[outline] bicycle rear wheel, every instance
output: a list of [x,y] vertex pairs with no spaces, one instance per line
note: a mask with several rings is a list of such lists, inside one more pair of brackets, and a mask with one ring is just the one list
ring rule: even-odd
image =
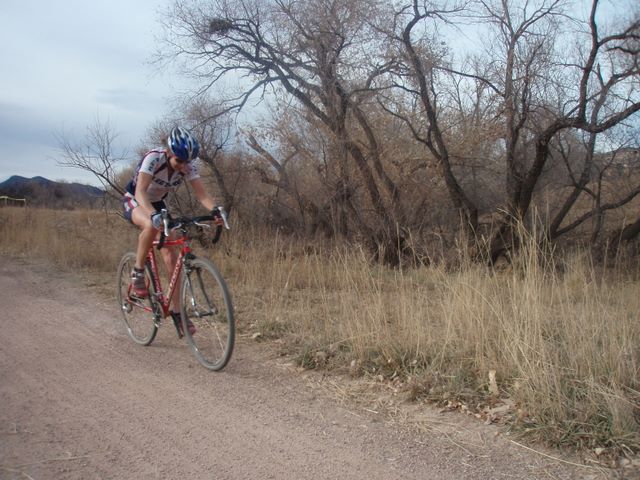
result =
[[[181,285],[180,296],[182,308],[181,314],[185,336],[194,354],[201,365],[208,369],[216,371],[221,370],[228,363],[233,351],[235,335],[235,326],[232,302],[225,281],[213,263],[206,259],[194,258],[185,265]],[[188,326],[190,320],[196,328],[195,334],[190,334]]]
[[149,297],[145,299],[139,299],[130,295],[131,273],[135,264],[136,255],[132,251],[123,256],[118,269],[118,284],[117,288],[118,296],[118,304],[122,313],[123,320],[128,334],[134,342],[146,346],[152,343],[156,335],[158,329],[154,311],[155,306],[152,299],[154,291],[151,275],[148,265],[145,265],[145,273],[147,284],[149,291]]

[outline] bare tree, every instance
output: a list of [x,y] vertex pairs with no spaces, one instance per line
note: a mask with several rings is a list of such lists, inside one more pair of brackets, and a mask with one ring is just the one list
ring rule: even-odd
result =
[[478,210],[476,205],[467,195],[454,172],[450,150],[441,124],[443,120],[442,111],[444,107],[440,101],[441,86],[438,76],[447,65],[442,53],[435,45],[440,45],[434,32],[424,27],[424,21],[449,22],[449,16],[463,12],[466,6],[464,2],[456,2],[449,5],[445,1],[442,5],[414,0],[409,4],[402,5],[394,14],[394,23],[391,30],[388,34],[399,49],[403,61],[402,68],[396,71],[396,79],[394,86],[405,94],[416,97],[422,106],[423,116],[413,119],[396,110],[386,109],[392,114],[402,119],[412,131],[416,140],[424,145],[436,160],[443,180],[449,193],[450,200],[461,215],[465,229],[473,233],[477,227]]
[[[529,94],[534,81],[525,74],[521,80],[508,74],[506,79],[521,84],[521,88],[509,90],[514,93],[518,92],[519,103],[508,101],[511,109],[515,104],[519,116],[507,115],[507,129],[515,133],[514,128],[534,118],[542,125],[536,127],[528,126],[533,135],[531,142],[534,146],[534,154],[529,165],[521,164],[508,175],[510,179],[508,212],[510,217],[503,225],[492,246],[492,258],[496,256],[513,242],[513,220],[523,219],[528,211],[540,176],[550,156],[552,141],[560,132],[569,129],[577,129],[594,134],[599,134],[617,126],[640,110],[640,100],[634,80],[638,75],[638,50],[625,48],[630,42],[638,38],[640,23],[637,17],[631,22],[617,31],[607,35],[601,35],[596,20],[599,0],[593,0],[588,24],[589,46],[583,56],[577,56],[573,62],[559,61],[554,64],[544,62],[552,73],[567,81],[576,80],[577,88],[565,87],[563,94],[563,108],[552,110],[546,102],[534,104],[535,97]],[[551,46],[544,46],[544,40],[537,37],[526,48],[532,55],[527,63],[533,65]],[[530,21],[525,20],[520,26],[526,29],[532,20],[550,16],[560,3],[556,1],[541,6],[537,17],[530,17]],[[504,19],[508,18],[508,12],[504,9],[496,17]],[[546,115],[531,115],[536,109],[544,110]],[[612,55],[623,57],[616,61],[612,60]],[[561,52],[562,58],[566,58],[566,52]],[[508,165],[516,163],[509,160]]]
[[251,166],[258,174],[262,183],[273,188],[275,199],[282,191],[288,197],[292,212],[299,212],[295,221],[312,235],[321,230],[327,236],[331,236],[338,230],[333,221],[333,207],[342,203],[328,193],[334,191],[323,172],[322,165],[326,163],[318,158],[313,150],[310,128],[292,109],[282,114],[276,121],[277,125],[269,125],[269,130],[262,135],[274,148],[277,153],[272,153],[259,138],[259,132],[256,128],[244,132],[247,144],[257,155],[257,161]]
[[[280,138],[290,150],[278,153],[255,136],[248,138],[249,146],[259,157],[259,177],[277,191],[285,192],[301,212],[331,211],[335,230],[346,235],[353,231],[373,244],[399,250],[405,227],[424,229],[415,208],[426,218],[429,191],[444,188],[451,206],[458,212],[466,234],[478,235],[479,211],[501,212],[490,245],[492,259],[518,245],[516,225],[527,220],[538,193],[562,162],[561,147],[564,138],[584,132],[589,138],[581,164],[568,163],[565,175],[572,183],[545,226],[551,239],[575,228],[574,205],[583,194],[589,195],[590,173],[602,134],[625,126],[640,109],[638,90],[638,14],[621,27],[603,34],[597,18],[599,0],[593,0],[590,18],[582,22],[565,14],[567,0],[532,0],[524,3],[511,0],[398,0],[392,3],[357,0],[261,0],[177,1],[171,16],[180,20],[165,27],[175,56],[190,60],[188,70],[201,81],[200,94],[233,82],[217,114],[241,110],[253,99],[271,99],[304,111],[303,120],[323,130],[331,144],[326,157],[316,159],[325,176],[317,178],[331,207],[302,192],[291,178],[292,166],[301,159],[290,139]],[[462,16],[490,33],[487,51],[462,64],[440,40],[441,29],[455,24]],[[406,144],[400,154],[389,155],[386,122],[390,113],[423,149],[422,158],[415,158],[415,145]],[[593,218],[624,200],[598,196]],[[422,191],[414,186],[422,179]]]
[[126,157],[126,152],[119,155],[114,154],[114,143],[117,135],[109,122],[105,122],[97,118],[93,124],[87,127],[85,135],[81,144],[75,143],[67,134],[59,133],[57,137],[63,159],[58,161],[58,165],[65,167],[77,168],[88,172],[94,175],[102,185],[109,196],[119,199],[124,193],[124,189],[119,177],[118,163],[123,162]]
[[[397,204],[400,193],[381,159],[380,146],[365,104],[373,101],[376,91],[384,87],[384,77],[396,60],[375,54],[385,47],[367,20],[377,9],[376,3],[362,0],[327,0],[311,1],[275,0],[256,2],[235,0],[207,2],[176,3],[172,17],[179,21],[167,26],[173,34],[169,40],[178,56],[190,57],[195,61],[192,72],[202,80],[202,92],[212,88],[227,78],[238,78],[239,93],[227,99],[227,111],[242,109],[252,97],[269,93],[282,98],[292,98],[330,132],[336,145],[336,155],[331,160],[331,167],[336,173],[335,198],[342,200],[341,210],[353,220],[353,211],[366,212],[353,227],[373,243],[383,242],[390,246],[397,244]],[[359,189],[360,184],[366,194],[366,204],[352,204],[354,197],[342,193]]]
[[[571,161],[571,149],[566,147],[558,154],[563,158],[569,181],[569,188],[549,224],[548,231],[549,239],[553,240],[576,229],[591,219],[594,223],[589,243],[593,246],[600,236],[606,212],[618,209],[626,205],[640,195],[640,186],[633,175],[628,183],[625,179],[639,167],[629,157],[638,155],[638,143],[634,149],[624,145],[612,151],[598,153],[595,148],[597,135],[593,133],[587,133],[585,142],[578,155],[582,162]],[[579,199],[586,197],[593,207],[566,221]],[[632,237],[628,229],[623,239],[629,241]],[[572,168],[581,162],[581,169],[576,173]]]
[[[219,115],[220,107],[217,103],[212,102],[209,98],[201,96],[192,100],[186,109],[185,119],[200,142],[201,146],[199,157],[212,174],[226,210],[230,213],[234,206],[234,195],[231,187],[234,183],[231,176],[227,176],[223,166],[224,158],[222,154],[225,148],[230,142],[232,134],[232,127],[229,115]],[[239,175],[235,175],[236,180]]]
[[[564,13],[565,2],[561,0],[540,0],[523,3],[509,0],[479,0],[471,3],[477,21],[493,28],[484,60],[474,64],[491,66],[472,69],[452,68],[430,45],[437,45],[429,34],[439,24],[449,22],[447,15],[462,11],[467,5],[414,1],[397,10],[394,41],[405,51],[405,83],[398,82],[398,87],[419,99],[424,109],[426,129],[410,125],[415,134],[439,161],[454,205],[463,211],[472,226],[477,207],[461,187],[463,183],[452,166],[449,153],[451,149],[441,127],[448,106],[443,101],[443,87],[437,83],[438,73],[444,71],[456,77],[486,86],[501,135],[500,152],[504,166],[505,203],[497,208],[504,213],[490,247],[492,259],[517,245],[515,225],[525,220],[541,178],[549,161],[556,136],[567,130],[581,130],[596,135],[620,125],[640,109],[637,81],[638,71],[638,16],[617,31],[604,35],[600,34],[596,17],[598,1],[593,1],[589,20],[584,25],[583,33],[573,40],[584,49],[566,49],[566,37],[559,43],[560,24],[567,25],[570,21]],[[577,189],[566,200],[563,213],[559,213],[551,227],[555,235],[562,231],[557,227],[570,209],[587,176],[577,181]],[[422,35],[413,32],[417,27]]]

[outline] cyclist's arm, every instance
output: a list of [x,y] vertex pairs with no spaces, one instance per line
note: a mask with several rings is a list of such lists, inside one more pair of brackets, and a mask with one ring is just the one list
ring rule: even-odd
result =
[[156,211],[155,210],[152,205],[149,199],[147,190],[151,184],[152,179],[152,175],[141,171],[138,174],[135,197],[137,202],[139,206],[143,207],[145,211],[143,212],[147,218]]
[[197,199],[201,204],[207,211],[211,211],[216,205],[214,200],[212,196],[208,193],[201,179],[199,178],[195,178],[190,180],[190,184]]

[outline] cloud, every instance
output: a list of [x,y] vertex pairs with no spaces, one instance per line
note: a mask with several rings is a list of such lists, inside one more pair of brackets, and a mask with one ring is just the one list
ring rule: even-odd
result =
[[5,146],[10,145],[28,144],[52,146],[54,142],[49,121],[43,113],[36,108],[31,106],[4,102],[0,102],[0,150],[5,151]]
[[98,89],[95,94],[95,99],[97,103],[126,111],[138,112],[143,111],[148,111],[159,112],[161,108],[159,104],[158,98],[151,95],[145,91],[126,88],[110,88],[106,89]]
[[3,27],[0,31],[0,44],[7,46],[3,51],[3,64],[8,68],[0,78],[0,151],[11,153],[0,158],[0,176],[41,174],[51,179],[63,175],[76,176],[78,172],[68,169],[60,169],[55,162],[60,153],[60,134],[75,144],[83,144],[87,132],[97,121],[109,123],[117,137],[116,150],[133,152],[149,126],[165,112],[165,100],[169,95],[169,72],[156,70],[149,63],[157,47],[155,34],[158,30],[157,10],[168,4],[169,0],[116,0],[87,3],[83,0],[61,0],[53,2],[38,0],[0,0],[0,16],[3,20]]

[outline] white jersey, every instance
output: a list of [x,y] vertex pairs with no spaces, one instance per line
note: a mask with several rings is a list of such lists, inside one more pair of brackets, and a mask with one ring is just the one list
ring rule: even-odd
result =
[[184,179],[190,181],[199,177],[195,163],[196,159],[186,165],[185,173],[174,171],[169,179],[169,160],[165,150],[161,149],[148,151],[137,167],[133,178],[127,186],[127,192],[134,196],[138,178],[140,172],[147,173],[153,177],[147,191],[150,202],[157,202],[165,198],[168,193],[177,189]]

